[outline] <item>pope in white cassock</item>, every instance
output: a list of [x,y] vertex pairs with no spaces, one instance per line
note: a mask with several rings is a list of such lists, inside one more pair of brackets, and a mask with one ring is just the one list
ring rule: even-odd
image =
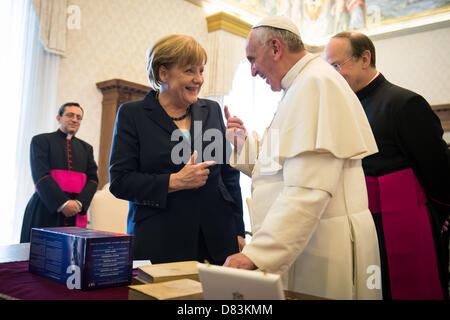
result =
[[369,210],[365,179],[361,164],[361,159],[378,151],[371,129],[361,104],[344,79],[320,57],[306,52],[302,43],[298,29],[291,21],[283,17],[267,17],[254,26],[247,40],[246,51],[253,76],[259,75],[276,91],[283,89],[284,94],[272,121],[261,140],[256,134],[248,135],[240,118],[230,116],[227,106],[224,113],[227,119],[227,137],[235,146],[231,161],[232,165],[252,178],[252,241],[239,253],[228,257],[224,266],[247,269],[257,269],[283,275],[287,289],[307,294],[334,299],[381,299],[381,282],[379,252],[376,230]]

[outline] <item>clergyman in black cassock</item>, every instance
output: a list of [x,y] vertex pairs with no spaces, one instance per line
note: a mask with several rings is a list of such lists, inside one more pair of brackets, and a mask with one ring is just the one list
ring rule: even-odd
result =
[[363,34],[352,32],[343,32],[333,36],[325,50],[325,57],[347,81],[358,97],[366,113],[378,146],[379,152],[361,160],[366,177],[369,199],[369,207],[373,215],[379,239],[383,281],[383,299],[448,299],[448,232],[445,225],[450,213],[450,159],[448,147],[443,138],[443,131],[440,121],[426,100],[418,94],[390,83],[375,67],[375,47],[369,38]]
[[[35,191],[25,209],[20,242],[29,242],[31,229],[37,227],[74,226],[78,215],[85,215],[98,186],[97,166],[93,156],[93,149],[91,145],[74,136],[79,127],[82,117],[82,108],[76,107],[72,103],[61,106],[60,113],[57,118],[61,125],[56,132],[40,134],[32,138],[30,149],[30,160],[32,175],[35,186]],[[70,200],[76,200],[79,207],[74,214],[64,214],[62,210],[69,211]]]

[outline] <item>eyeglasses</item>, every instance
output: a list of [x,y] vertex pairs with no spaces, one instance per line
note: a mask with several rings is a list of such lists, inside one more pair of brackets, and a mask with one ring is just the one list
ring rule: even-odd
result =
[[339,64],[332,64],[332,67],[336,69],[336,70],[340,70],[342,66],[353,58],[354,57],[351,57],[349,58],[343,62]]
[[67,113],[62,116],[64,116],[70,119],[76,118],[75,119],[79,121],[83,120],[82,119],[82,116],[81,115],[77,115],[73,113]]

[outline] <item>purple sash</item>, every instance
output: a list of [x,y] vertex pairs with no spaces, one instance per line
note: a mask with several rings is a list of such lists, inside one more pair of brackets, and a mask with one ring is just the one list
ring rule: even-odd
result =
[[370,211],[374,214],[382,212],[382,222],[384,234],[392,296],[393,299],[443,299],[438,272],[437,260],[428,212],[425,204],[427,200],[425,194],[416,177],[411,169],[405,169],[377,177],[366,177]]
[[[87,178],[86,174],[78,172],[71,171],[65,170],[51,170],[50,173],[54,180],[56,181],[63,191],[71,193],[80,193],[84,187],[86,183]],[[83,215],[77,214],[76,217],[76,227],[87,228],[87,214]]]

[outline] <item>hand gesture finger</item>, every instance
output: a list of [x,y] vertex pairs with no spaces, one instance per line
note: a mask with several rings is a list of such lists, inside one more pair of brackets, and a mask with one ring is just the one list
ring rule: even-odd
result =
[[198,156],[198,154],[196,150],[195,149],[191,156],[188,162],[188,164],[194,165],[196,160]]
[[224,108],[224,112],[226,120],[228,121],[231,116],[230,112],[229,111],[228,106],[225,105]]

